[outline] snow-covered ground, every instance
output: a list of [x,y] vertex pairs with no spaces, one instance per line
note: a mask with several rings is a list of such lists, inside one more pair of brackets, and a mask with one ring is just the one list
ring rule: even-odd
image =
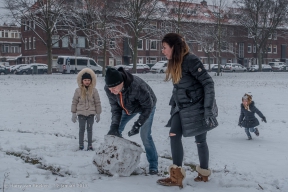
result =
[[[151,192],[160,191],[178,191],[179,187],[166,187],[155,184],[161,176],[147,176],[143,173],[129,177],[110,177],[98,174],[96,167],[91,163],[95,152],[89,151],[78,151],[78,123],[72,123],[70,110],[73,93],[77,85],[76,80],[76,75],[66,75],[54,74],[29,76],[11,75],[0,76],[0,187],[2,192],[4,183],[4,192],[29,191],[89,191],[109,191],[130,192],[147,191]],[[218,77],[211,73],[215,82],[216,96],[219,112],[218,119],[220,126],[208,133],[208,142],[210,153],[210,167],[213,171],[209,183],[196,183],[192,180],[197,174],[188,166],[184,166],[187,174],[182,191],[212,192],[252,192],[257,191],[288,192],[288,155],[287,151],[288,141],[287,137],[288,133],[287,113],[288,101],[288,73],[226,73]],[[139,76],[147,81],[156,93],[158,100],[153,126],[153,136],[159,155],[159,170],[163,174],[167,166],[171,164],[170,143],[168,135],[169,128],[164,127],[169,117],[170,109],[168,105],[172,89],[172,82],[163,82],[164,74],[147,74]],[[267,118],[267,124],[263,123],[259,126],[260,136],[252,135],[254,140],[246,141],[246,135],[243,129],[237,126],[240,110],[241,98],[245,92],[251,92],[256,105]],[[101,115],[101,122],[94,124],[93,133],[93,145],[95,149],[104,140],[104,136],[108,131],[111,117],[109,103],[103,88],[105,78],[98,76],[97,86],[101,99],[103,111]],[[198,157],[194,137],[189,138],[183,138],[185,156],[184,160],[186,165],[198,165]],[[142,145],[139,135],[128,138],[127,133],[131,128],[133,121],[126,126],[123,136]],[[147,170],[148,164],[144,153],[142,154],[138,172]]]

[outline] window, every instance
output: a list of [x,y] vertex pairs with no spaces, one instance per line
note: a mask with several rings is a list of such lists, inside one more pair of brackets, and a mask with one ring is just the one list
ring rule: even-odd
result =
[[277,40],[277,32],[274,32],[273,35],[272,35],[274,40]]
[[16,46],[11,46],[11,53],[18,53],[18,47]]
[[244,58],[244,43],[239,43],[239,58]]
[[272,34],[270,33],[268,37],[268,39],[272,39]]
[[202,45],[200,44],[198,44],[198,49],[196,49],[200,52],[202,52]]
[[[86,59],[77,59],[77,65],[82,66],[87,66],[87,64],[88,60]],[[70,63],[71,65],[71,60]]]
[[143,41],[144,40],[140,39],[138,41],[138,48],[137,46],[138,50],[143,50]]
[[233,52],[233,43],[229,43],[228,46],[228,48],[229,52]]
[[52,47],[59,47],[59,35],[52,35]]
[[9,45],[2,45],[2,53],[9,53]]
[[267,49],[267,53],[272,53],[272,45],[269,45]]
[[78,39],[78,47],[83,48],[85,48],[85,37],[79,36]]
[[64,37],[63,39],[62,37],[62,47],[64,48],[68,48],[68,44],[69,46],[68,42],[69,38],[68,37]]
[[8,35],[8,31],[4,31],[4,37],[6,38],[10,37]]
[[149,57],[146,57],[146,64],[149,63]]
[[157,40],[150,40],[150,50],[157,50]]
[[256,47],[257,46],[253,45],[253,53],[256,53]]
[[150,40],[148,39],[146,39],[146,50],[149,50],[150,44]]
[[115,39],[116,38],[111,38],[109,44],[109,48],[111,49],[115,49],[116,48]]
[[150,63],[154,63],[153,64],[157,62],[157,61],[156,57],[150,57]]
[[25,50],[27,50],[27,38],[25,38]]
[[28,48],[31,49],[31,37],[29,37],[29,39]]
[[247,53],[252,53],[252,46],[249,42],[247,48]]
[[36,39],[37,38],[33,37],[33,49],[36,49]]
[[89,60],[91,65],[96,66],[98,66],[95,61],[90,59],[91,60]]
[[157,29],[157,22],[155,21],[151,21],[150,24],[151,28],[153,29]]
[[277,45],[273,45],[273,53],[276,54],[277,54]]
[[104,44],[103,40],[97,40],[97,44],[100,49],[103,49],[104,48]]
[[253,34],[251,29],[248,29],[248,38],[253,38]]

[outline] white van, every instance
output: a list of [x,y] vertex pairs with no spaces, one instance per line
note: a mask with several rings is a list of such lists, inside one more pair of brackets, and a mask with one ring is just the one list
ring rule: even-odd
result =
[[158,61],[158,62],[154,64],[151,68],[150,72],[155,73],[164,73],[166,71],[167,67],[167,61]]
[[[91,69],[97,74],[101,74],[102,72],[102,66],[98,65],[95,61],[94,59],[88,57],[84,57],[66,56],[58,56],[57,64],[59,72],[66,73],[76,73],[86,67]],[[77,60],[77,64],[76,62]]]

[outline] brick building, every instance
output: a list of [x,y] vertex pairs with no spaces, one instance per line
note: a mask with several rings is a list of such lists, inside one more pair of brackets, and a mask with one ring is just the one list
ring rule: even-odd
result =
[[14,65],[20,63],[21,63],[21,38],[20,27],[18,27],[15,25],[9,25],[4,23],[1,27],[0,25],[0,45],[1,49],[0,54],[0,61],[3,62],[9,62],[10,65]]
[[[221,61],[223,64],[227,62],[237,62],[245,66],[249,66],[256,63],[257,58],[255,46],[251,37],[249,37],[248,30],[243,29],[243,27],[227,22],[227,26],[223,26],[229,33],[226,34],[230,36],[230,38],[225,51],[224,49],[221,54]],[[70,37],[66,37],[61,40],[59,40],[60,36],[56,34],[52,36],[54,41],[60,41],[52,47],[53,61],[53,67],[56,68],[57,64],[57,57],[61,55],[74,56],[72,55],[92,57],[92,58],[101,65],[103,65],[103,54],[101,48],[94,51],[88,51],[88,42],[86,38],[83,34],[79,33],[77,38]],[[32,62],[47,63],[47,52],[46,47],[42,41],[35,34],[29,27],[22,26],[21,31],[23,43],[22,50],[22,63],[30,63]],[[138,48],[138,54],[137,63],[155,63],[158,61],[167,59],[161,54],[161,39],[164,34],[158,35],[158,36],[146,38],[147,39],[139,39]],[[269,38],[269,44],[267,52],[264,56],[264,63],[274,60],[280,60],[285,61],[288,54],[286,48],[284,32],[279,30]],[[107,54],[106,63],[105,65],[113,66],[119,64],[128,64],[132,62],[131,53],[128,43],[128,39],[110,39],[109,48],[113,50],[116,46],[121,48],[121,50],[114,54]],[[203,22],[210,22],[213,26],[213,22],[211,19],[215,13],[205,1],[200,2],[202,3],[190,3],[191,10],[187,9],[187,17],[192,25],[198,25],[194,22],[197,20]],[[208,58],[201,45],[192,35],[190,36],[185,36],[186,41],[187,41],[192,52],[198,56],[204,63],[208,63]],[[164,21],[157,20],[159,21],[152,21],[156,29],[160,29],[165,26]],[[217,54],[216,52],[212,52],[210,56],[210,63],[218,63]],[[46,38],[44,33],[43,33],[33,26],[33,22],[25,24],[32,27],[38,32],[42,39]],[[77,48],[72,47],[77,43]],[[169,11],[173,11],[172,7]]]

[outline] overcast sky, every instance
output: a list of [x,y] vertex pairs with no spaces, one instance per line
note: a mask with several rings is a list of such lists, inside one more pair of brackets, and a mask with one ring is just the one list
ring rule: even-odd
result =
[[[8,11],[4,9],[3,8],[4,4],[4,0],[0,0],[0,25],[1,25],[5,22],[11,22],[11,20],[9,18],[5,17],[5,13],[6,15]],[[213,1],[215,4],[215,0],[211,0],[206,0],[208,4],[213,4]],[[232,0],[222,0],[225,1],[228,3],[232,3],[234,1]],[[194,0],[195,3],[199,3],[203,0]],[[220,1],[218,0],[216,0],[216,1]]]

